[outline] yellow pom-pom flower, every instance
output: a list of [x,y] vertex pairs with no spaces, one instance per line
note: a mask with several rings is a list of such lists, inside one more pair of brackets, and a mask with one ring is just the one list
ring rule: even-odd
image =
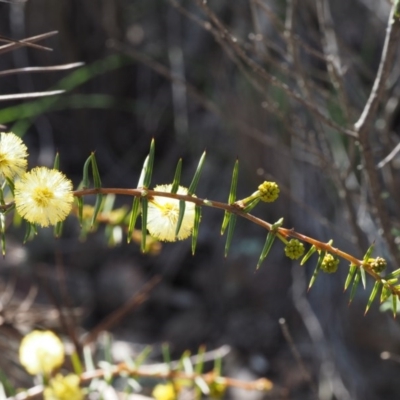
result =
[[299,240],[295,239],[291,239],[286,245],[284,250],[287,257],[288,257],[293,260],[295,260],[299,258],[303,255],[304,251],[304,245]]
[[260,199],[265,202],[274,202],[279,196],[280,190],[278,185],[274,182],[265,181],[260,186],[259,184],[258,189],[260,193]]
[[80,378],[74,374],[70,374],[66,376],[60,375],[62,374],[57,374],[54,378],[50,380],[48,386],[44,390],[43,396],[45,400],[84,400],[84,393],[80,385]]
[[155,386],[153,390],[152,395],[156,400],[175,400],[177,399],[177,395],[176,391],[172,382],[169,382],[165,384],[159,384]]
[[25,219],[32,223],[38,224],[44,227],[55,224],[65,219],[71,210],[73,201],[72,182],[63,174],[57,170],[44,167],[37,167],[26,173],[22,177],[15,185],[15,203],[18,213]]
[[21,139],[13,133],[0,132],[0,177],[2,180],[6,179],[12,179],[17,176],[21,176],[26,170],[27,166],[27,148]]
[[26,369],[29,374],[34,375],[40,374],[45,375],[49,375],[52,371],[61,366],[64,361],[64,346],[60,339],[51,331],[42,331],[34,330],[22,339],[19,350],[19,357],[21,365]]
[[[181,227],[177,237],[175,235],[179,214],[179,200],[175,199],[158,196],[155,196],[148,202],[147,228],[151,236],[161,241],[167,241],[171,242],[188,238],[191,234],[194,225],[195,209],[194,203],[186,202],[185,207],[185,211]],[[171,192],[172,187],[171,183],[166,185],[160,185],[155,187],[154,190],[162,192]],[[189,189],[179,186],[177,194],[187,195]]]

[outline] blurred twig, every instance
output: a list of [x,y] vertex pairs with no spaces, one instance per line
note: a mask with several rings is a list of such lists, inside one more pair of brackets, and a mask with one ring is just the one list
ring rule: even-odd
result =
[[358,133],[365,164],[365,172],[369,181],[371,198],[375,208],[375,214],[381,226],[383,236],[388,246],[391,256],[398,268],[400,265],[400,254],[391,231],[391,224],[385,203],[381,195],[383,191],[372,150],[370,138],[370,133],[377,110],[383,96],[387,79],[391,68],[392,68],[400,37],[400,17],[397,15],[398,11],[398,4],[394,3],[388,21],[385,41],[380,62],[378,71],[368,100],[364,108],[360,117],[354,125],[354,129]]
[[42,67],[31,67],[17,68],[8,70],[0,71],[0,77],[3,76],[21,73],[28,73],[47,72],[67,70],[85,65],[85,63],[81,62],[75,62],[77,63],[72,63],[52,66]]
[[33,43],[50,37],[55,35],[59,32],[57,31],[53,31],[34,36],[24,39],[17,41],[15,41],[11,40],[11,43],[5,44],[7,45],[0,46],[0,54],[2,54],[23,47],[28,46],[33,47],[31,46],[36,46],[40,49],[48,50],[52,50],[52,49],[42,46],[36,45]]

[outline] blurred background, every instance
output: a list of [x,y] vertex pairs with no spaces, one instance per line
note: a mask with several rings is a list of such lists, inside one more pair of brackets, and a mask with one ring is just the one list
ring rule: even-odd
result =
[[[65,89],[63,96],[0,102],[0,125],[22,136],[30,151],[29,166],[52,165],[57,150],[60,154],[60,168],[78,185],[81,180],[83,164],[91,152],[95,151],[104,187],[135,187],[152,138],[157,145],[152,185],[171,183],[178,159],[183,158],[182,185],[189,185],[202,152],[207,149],[206,162],[196,196],[226,202],[235,159],[240,161],[238,199],[251,194],[263,180],[275,180],[282,192],[275,204],[260,204],[252,213],[272,223],[284,216],[284,226],[326,242],[332,238],[335,245],[361,259],[371,242],[375,241],[377,254],[391,258],[372,215],[368,184],[362,172],[362,155],[356,141],[344,132],[359,118],[376,76],[391,5],[389,1],[348,1],[208,0],[208,6],[197,0],[30,0],[0,3],[0,35],[4,38],[22,39],[57,30],[57,34],[37,43],[53,48],[53,52],[26,47],[0,54],[1,95]],[[238,220],[229,256],[224,258],[225,239],[219,235],[223,214],[215,209],[204,209],[195,257],[191,255],[190,241],[154,245],[148,254],[141,254],[138,243],[110,245],[102,227],[84,237],[75,218],[68,219],[61,239],[54,239],[52,229],[42,229],[34,240],[22,245],[24,230],[9,223],[6,258],[0,260],[0,344],[3,353],[0,366],[21,387],[30,381],[16,365],[15,356],[21,334],[35,327],[53,329],[65,335],[83,335],[121,308],[155,276],[161,276],[161,282],[148,292],[146,301],[133,307],[128,315],[107,327],[117,341],[130,346],[131,351],[150,343],[159,354],[160,343],[169,342],[175,357],[187,349],[196,352],[201,344],[213,349],[226,344],[232,347],[224,362],[225,374],[240,379],[271,378],[276,388],[270,393],[228,391],[226,399],[379,399],[400,397],[399,364],[393,358],[400,350],[400,330],[397,322],[375,304],[367,316],[362,316],[371,290],[360,290],[348,308],[349,294],[342,291],[349,266],[342,262],[335,276],[320,276],[310,292],[306,290],[315,265],[313,260],[303,267],[285,258],[282,244],[277,242],[260,270],[255,269],[267,232],[246,220]],[[381,109],[370,131],[377,164],[398,144],[400,117],[398,102],[400,63],[396,58]],[[381,179],[393,228],[397,228],[398,164],[395,158],[386,164]],[[82,61],[82,66],[61,71],[1,75],[1,71],[27,67],[63,65]],[[131,207],[131,198],[117,197],[114,207]],[[394,355],[388,361],[380,358],[385,350]],[[297,349],[302,363],[296,361],[293,346]]]

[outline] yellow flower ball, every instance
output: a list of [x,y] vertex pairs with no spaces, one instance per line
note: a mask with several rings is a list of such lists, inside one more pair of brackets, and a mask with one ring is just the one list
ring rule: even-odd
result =
[[60,339],[51,331],[42,331],[34,330],[22,339],[19,350],[19,357],[21,365],[26,369],[29,374],[34,375],[40,374],[45,375],[49,375],[54,370],[62,365],[64,361],[64,346]]
[[[185,212],[180,230],[177,236],[175,236],[176,229],[179,216],[179,200],[175,199],[158,196],[155,196],[148,202],[147,228],[151,236],[161,241],[166,241],[173,242],[177,240],[182,240],[187,238],[191,235],[194,224],[195,210],[195,204],[190,202],[185,202]],[[172,188],[172,184],[168,184],[166,185],[160,185],[155,187],[154,190],[162,192],[166,192],[170,193]],[[188,191],[186,187],[179,186],[177,194],[187,195]]]
[[155,386],[153,390],[152,395],[156,400],[175,400],[177,399],[177,395],[176,391],[172,382],[169,382],[165,384],[159,384]]
[[44,167],[37,167],[26,173],[22,177],[15,185],[15,203],[17,211],[23,218],[32,223],[38,224],[44,227],[57,224],[65,219],[71,211],[73,202],[72,183],[66,176],[57,170]]
[[27,166],[27,148],[21,139],[13,133],[0,132],[0,177],[2,180],[7,179],[12,179],[17,176],[21,176],[26,170]]
[[80,378],[74,374],[70,374],[66,376],[62,376],[61,374],[57,374],[57,376],[50,380],[48,386],[44,390],[43,396],[45,400],[84,400],[84,393],[80,385]]

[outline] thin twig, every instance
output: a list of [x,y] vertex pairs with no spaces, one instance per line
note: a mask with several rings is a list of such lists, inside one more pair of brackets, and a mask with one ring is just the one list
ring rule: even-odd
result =
[[34,98],[46,97],[53,96],[61,94],[65,92],[65,90],[55,90],[53,91],[36,92],[26,93],[11,94],[5,95],[0,95],[0,101],[18,100],[22,100]]
[[32,67],[16,68],[8,70],[0,71],[0,77],[3,76],[21,73],[30,73],[45,72],[58,71],[67,70],[85,65],[85,63],[81,62],[74,62],[76,63],[72,63],[52,66],[42,67]]
[[58,34],[58,31],[53,31],[20,40],[17,42],[9,43],[0,47],[0,54],[14,50],[22,47],[31,45],[35,42],[42,40],[55,35]]
[[369,98],[358,121],[354,125],[354,129],[358,133],[365,164],[365,172],[368,177],[372,201],[375,207],[375,214],[381,226],[383,235],[390,251],[391,257],[398,267],[400,266],[400,255],[391,232],[391,225],[389,216],[383,198],[381,197],[382,189],[378,172],[376,168],[375,161],[372,150],[369,134],[373,126],[373,121],[376,117],[376,112],[384,94],[386,81],[393,63],[400,37],[400,18],[396,15],[398,12],[398,4],[395,3],[392,8],[388,22],[386,35],[381,58],[376,78],[373,85]]
[[206,14],[210,19],[220,30],[221,38],[227,41],[238,56],[259,76],[264,80],[272,85],[281,89],[289,96],[307,108],[310,112],[324,123],[337,131],[354,139],[358,137],[358,134],[353,130],[342,127],[323,114],[315,104],[313,104],[306,100],[300,95],[292,90],[287,84],[280,81],[277,77],[270,74],[256,62],[250,58],[238,44],[236,39],[232,37],[228,30],[211,10],[203,0],[195,0],[198,5]]

